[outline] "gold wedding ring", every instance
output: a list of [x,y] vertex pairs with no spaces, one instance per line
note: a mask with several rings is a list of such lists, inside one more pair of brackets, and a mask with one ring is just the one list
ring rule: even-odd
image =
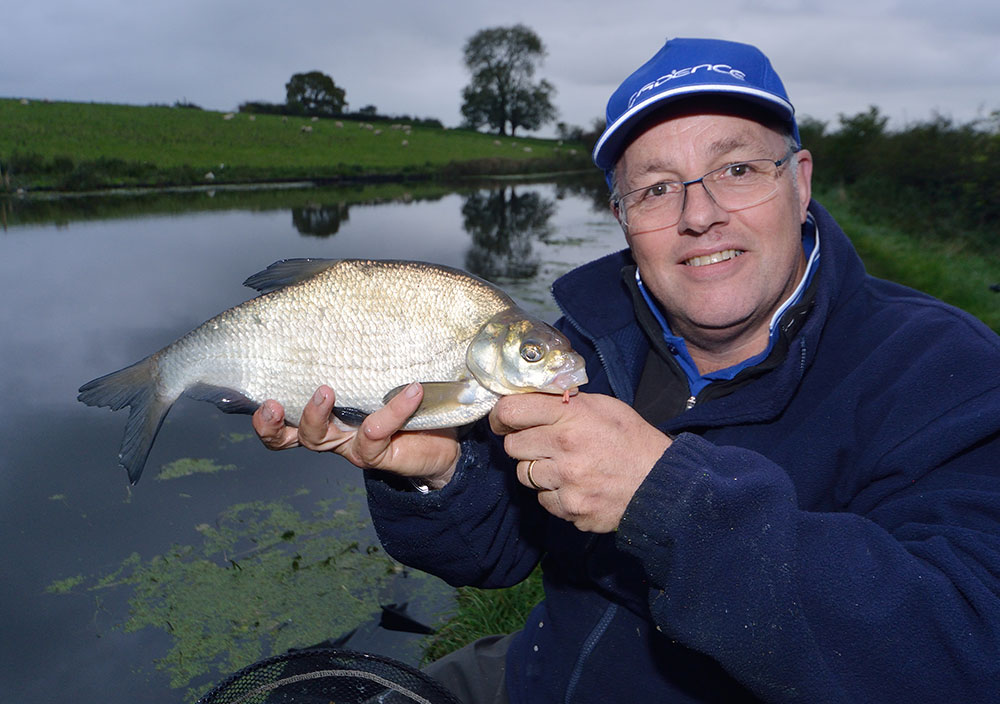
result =
[[533,480],[532,473],[533,465],[539,460],[534,459],[529,462],[527,467],[526,476],[528,483],[537,491],[547,491],[548,489],[539,485]]

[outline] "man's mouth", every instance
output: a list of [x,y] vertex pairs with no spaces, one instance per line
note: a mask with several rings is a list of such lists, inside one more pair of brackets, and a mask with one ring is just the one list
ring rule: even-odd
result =
[[706,255],[694,257],[683,262],[685,266],[699,267],[717,263],[737,257],[743,253],[743,250],[730,249]]

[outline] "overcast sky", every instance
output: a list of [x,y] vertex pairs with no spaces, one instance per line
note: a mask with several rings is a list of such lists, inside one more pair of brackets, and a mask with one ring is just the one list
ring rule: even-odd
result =
[[447,127],[460,124],[461,90],[470,80],[462,61],[462,45],[479,29],[524,23],[541,37],[548,52],[539,74],[555,85],[560,121],[586,127],[603,114],[607,98],[622,79],[658,50],[668,36],[705,36],[750,42],[764,50],[782,77],[798,112],[836,125],[838,114],[854,115],[876,104],[896,127],[942,114],[962,124],[1000,109],[1000,2],[993,0],[516,0],[503,1],[323,0],[24,0],[7,4],[3,14],[4,36],[0,48],[0,96],[138,104],[189,101],[208,109],[229,111],[248,100],[284,102],[286,81],[296,72],[322,70],[345,90],[349,110],[375,104],[381,113],[439,118]]

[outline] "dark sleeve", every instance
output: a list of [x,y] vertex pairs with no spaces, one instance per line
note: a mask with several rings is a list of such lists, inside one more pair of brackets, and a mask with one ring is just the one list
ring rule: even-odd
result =
[[[649,604],[658,629],[672,639],[713,657],[746,686],[767,701],[881,702],[892,701],[995,701],[1000,667],[1000,393],[993,388],[946,411],[932,423],[881,448],[870,486],[859,487],[843,512],[801,511],[787,471],[755,451],[716,445],[694,434],[682,434],[661,458],[628,507],[617,536],[618,547],[640,559],[650,580]],[[898,488],[874,501],[869,494],[879,481],[897,482]]]
[[459,465],[451,481],[440,490],[424,494],[403,485],[383,473],[366,472],[369,507],[376,530],[386,551],[402,563],[438,576],[454,586],[503,587],[518,583],[530,573],[540,557],[538,538],[542,533],[538,525],[545,519],[534,495],[517,481],[513,462],[503,451],[501,442],[490,432],[485,421],[480,421],[463,441]]

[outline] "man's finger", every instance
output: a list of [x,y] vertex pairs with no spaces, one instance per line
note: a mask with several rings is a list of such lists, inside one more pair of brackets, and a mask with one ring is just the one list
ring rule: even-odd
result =
[[266,448],[273,450],[279,450],[299,446],[297,429],[285,425],[284,408],[274,400],[266,400],[253,415],[252,424],[256,433]]
[[385,467],[391,460],[393,437],[400,431],[407,420],[417,410],[423,395],[422,387],[414,381],[391,399],[386,405],[369,415],[363,422],[358,433],[353,437],[350,450],[346,456],[354,463],[363,467]]
[[552,424],[561,419],[567,408],[572,406],[575,399],[571,399],[570,403],[564,403],[562,396],[540,393],[530,393],[526,394],[515,394],[501,397],[489,415],[490,426],[495,434],[504,435],[527,428]]
[[384,407],[373,413],[362,424],[362,435],[368,440],[378,444],[382,444],[401,429],[406,422],[418,408],[423,396],[422,386],[418,382],[413,382],[406,387],[389,401]]
[[315,450],[324,449],[320,447],[327,439],[330,423],[330,417],[335,401],[334,391],[328,386],[322,385],[316,391],[303,410],[299,423],[298,432],[299,441],[306,448]]

